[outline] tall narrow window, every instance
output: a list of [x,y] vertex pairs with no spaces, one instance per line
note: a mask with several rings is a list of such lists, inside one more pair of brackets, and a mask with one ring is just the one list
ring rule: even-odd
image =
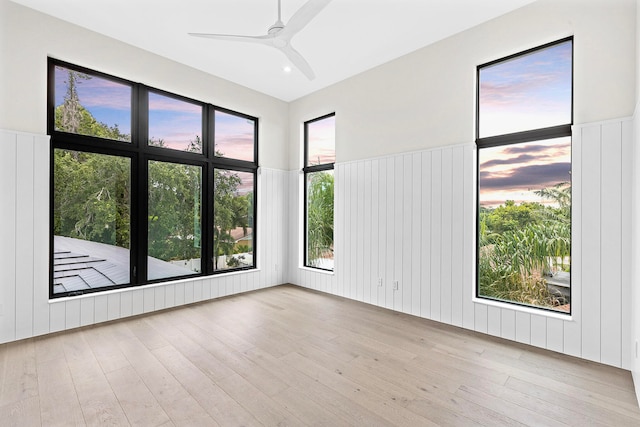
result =
[[335,160],[335,113],[304,123],[304,140],[305,163],[304,169],[305,203],[305,240],[304,265],[310,267],[333,271],[334,265],[334,176],[333,172]]
[[478,194],[477,243],[477,297],[560,312],[571,313],[571,135],[572,113],[572,37],[477,67],[478,68],[477,145]]

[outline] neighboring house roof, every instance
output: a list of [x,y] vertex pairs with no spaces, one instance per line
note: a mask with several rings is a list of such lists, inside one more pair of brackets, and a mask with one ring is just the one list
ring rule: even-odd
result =
[[[54,266],[53,279],[54,293],[81,291],[96,288],[100,288],[129,283],[129,262],[130,253],[128,249],[106,244],[59,236],[54,236]],[[191,270],[148,256],[148,274],[150,280],[194,274]]]
[[251,240],[252,233],[252,229],[251,228],[247,228],[245,234],[245,230],[241,227],[237,227],[237,228],[231,230],[229,233],[232,239],[236,242],[244,240]]

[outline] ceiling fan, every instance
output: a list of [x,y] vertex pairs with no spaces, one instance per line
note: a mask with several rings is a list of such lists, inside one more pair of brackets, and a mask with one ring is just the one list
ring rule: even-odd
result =
[[272,26],[268,28],[266,35],[257,36],[222,34],[194,33],[189,33],[191,36],[224,40],[258,43],[273,47],[283,52],[295,67],[299,69],[309,80],[313,80],[315,75],[311,67],[301,54],[291,46],[291,39],[311,21],[331,0],[309,0],[293,15],[286,25],[281,21],[281,0],[278,0],[278,17],[276,22]]

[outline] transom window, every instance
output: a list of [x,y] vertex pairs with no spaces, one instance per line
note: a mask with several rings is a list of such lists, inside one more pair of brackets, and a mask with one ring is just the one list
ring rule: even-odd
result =
[[477,225],[477,277],[476,296],[480,298],[569,313],[571,309],[571,141],[572,107],[572,37],[478,66],[477,129],[478,212]]
[[69,296],[178,278],[255,268],[256,222],[257,118],[49,58],[49,131],[52,143],[51,258],[50,297]]
[[335,113],[324,116],[304,123],[304,190],[305,195],[304,224],[304,266],[333,271],[334,267],[334,176],[335,150]]

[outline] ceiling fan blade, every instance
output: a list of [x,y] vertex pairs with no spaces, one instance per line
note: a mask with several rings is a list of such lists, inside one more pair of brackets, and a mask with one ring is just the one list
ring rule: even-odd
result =
[[302,29],[325,7],[332,1],[330,0],[309,0],[297,11],[285,25],[285,27],[278,33],[278,37],[289,40],[298,32]]
[[308,63],[302,56],[299,52],[294,49],[289,43],[286,46],[278,48],[283,52],[296,68],[297,68],[310,80],[314,80],[316,75]]
[[196,37],[215,39],[220,40],[245,42],[265,44],[270,44],[273,36],[269,35],[261,36],[251,36],[241,35],[221,34],[198,33],[187,33],[190,35]]

